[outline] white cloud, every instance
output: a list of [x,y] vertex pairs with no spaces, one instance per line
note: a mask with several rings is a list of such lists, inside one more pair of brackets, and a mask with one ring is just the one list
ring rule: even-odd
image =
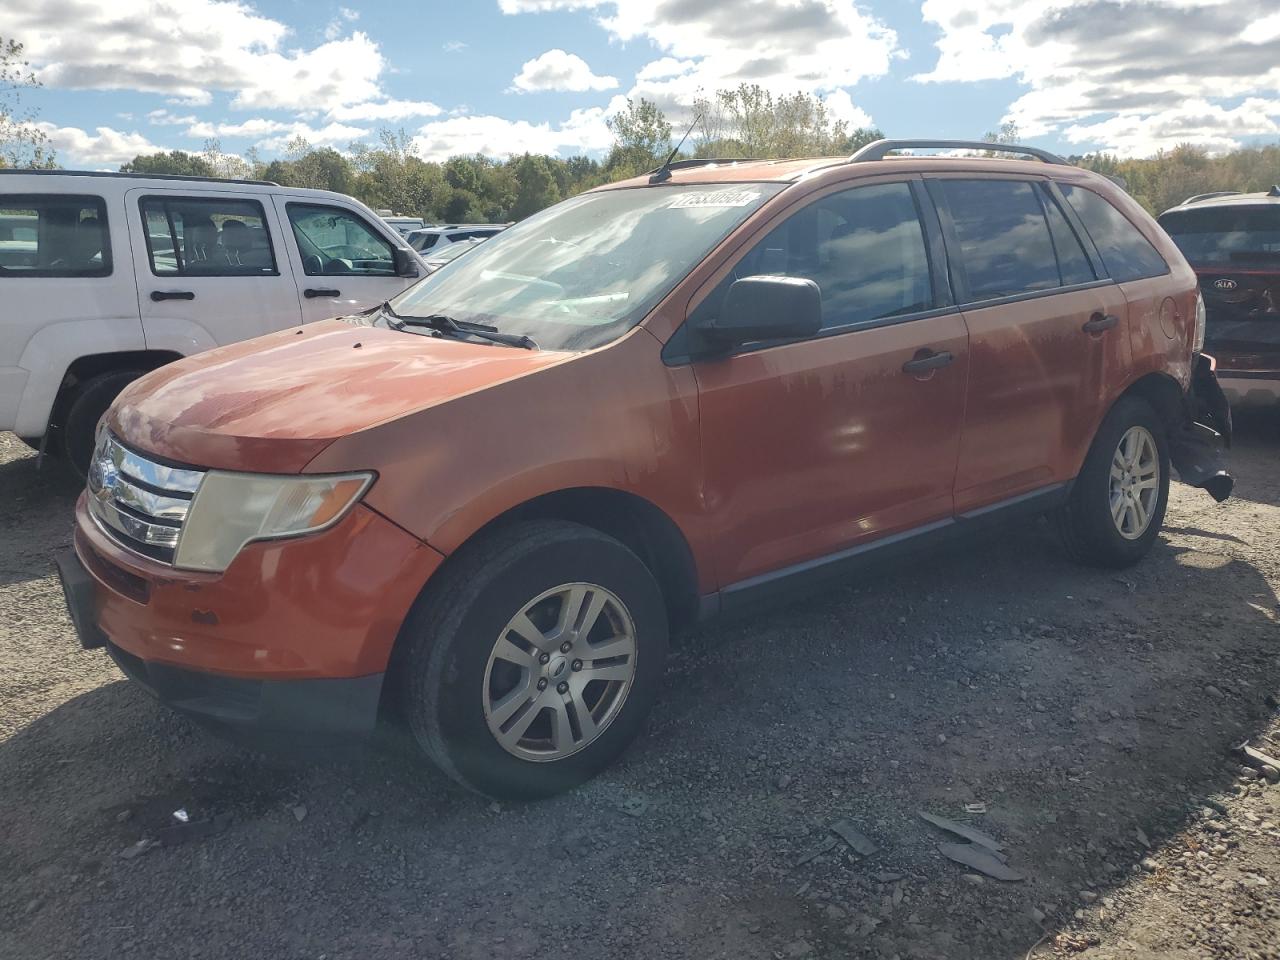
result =
[[334,108],[329,111],[329,117],[333,120],[363,122],[402,120],[417,117],[432,117],[440,115],[443,111],[442,107],[427,101],[412,101],[392,99],[379,102],[369,102]]
[[514,14],[582,9],[596,7],[602,5],[606,0],[499,0],[499,8],[505,14]]
[[259,140],[255,145],[267,151],[283,151],[290,141],[297,137],[302,137],[313,147],[346,147],[352,142],[368,136],[369,130],[338,123],[330,123],[318,128],[302,123],[295,123],[289,125],[277,135]]
[[447,41],[441,46],[445,53],[457,53],[467,49],[469,45],[462,41]]
[[611,111],[607,108],[591,108],[573,111],[568,119],[558,125],[510,120],[492,115],[451,117],[424,125],[413,140],[414,149],[423,159],[439,161],[460,154],[481,154],[498,157],[527,152],[549,154],[595,152],[608,148],[613,140],[604,121]]
[[49,122],[41,122],[33,125],[45,134],[67,168],[113,169],[141,154],[154,153],[163,149],[138,132],[125,133],[103,126],[97,127],[93,134],[77,127],[59,127]]
[[376,43],[360,32],[310,48],[286,48],[289,27],[236,0],[77,0],[5,0],[5,34],[22,38],[40,80],[49,88],[126,89],[159,93],[189,105],[208,105],[213,90],[234,93],[233,106],[249,108],[326,109],[380,97],[378,81],[386,65]]
[[324,33],[325,39],[331,41],[337,39],[342,33],[345,28],[346,24],[358,20],[360,15],[358,11],[344,7],[340,7],[338,16],[331,20],[326,26]]
[[156,125],[193,125],[200,121],[193,115],[176,115],[165,109],[157,109],[148,112],[146,116],[149,123]]
[[847,123],[851,130],[860,128],[873,127],[874,123],[870,115],[854,104],[850,94],[845,90],[836,90],[824,97],[823,101],[828,113],[833,119]]
[[1011,105],[1007,115],[1027,137],[1058,134],[1074,143],[1095,144],[1126,155],[1145,154],[1188,141],[1215,150],[1231,149],[1242,136],[1273,133],[1273,124],[1263,105],[1280,93],[1280,17],[1274,14],[1275,0],[990,0],[977,6],[966,0],[925,0],[921,14],[941,30],[936,66],[915,78],[922,82],[952,82],[1014,77],[1031,88]]
[[520,73],[512,80],[512,90],[516,92],[554,91],[575,92],[610,90],[618,86],[618,80],[611,76],[596,76],[584,59],[560,49],[552,49],[524,63]]
[[193,138],[250,137],[260,137],[290,129],[297,125],[261,118],[254,118],[237,123],[214,123],[203,121],[192,122],[185,132],[185,136]]
[[1118,115],[1097,122],[1072,124],[1063,131],[1064,138],[1071,143],[1105,143],[1111,150],[1124,155],[1146,156],[1172,144],[1193,142],[1215,152],[1226,152],[1237,146],[1241,137],[1280,135],[1280,99],[1268,100],[1250,98],[1232,110],[1201,99],[1189,100],[1175,107],[1144,115]]
[[677,116],[699,93],[754,82],[776,93],[832,91],[887,72],[892,58],[903,55],[895,32],[852,0],[680,0],[500,0],[500,9],[509,14],[591,9],[614,41],[625,43],[640,39],[652,43],[664,56],[642,67],[630,95],[650,98]]

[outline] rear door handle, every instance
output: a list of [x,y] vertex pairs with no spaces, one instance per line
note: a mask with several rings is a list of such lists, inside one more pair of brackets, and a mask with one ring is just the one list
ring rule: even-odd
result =
[[304,297],[309,299],[322,298],[336,298],[341,296],[341,291],[336,289],[315,289],[309,288],[304,290]]
[[946,351],[938,352],[920,351],[915,358],[905,363],[902,368],[904,373],[916,375],[942,368],[953,362],[954,358],[953,354]]
[[159,302],[169,300],[194,300],[195,296],[194,292],[190,291],[152,291],[149,296],[152,301]]
[[1116,326],[1119,322],[1119,318],[1114,315],[1099,313],[1094,314],[1090,319],[1083,324],[1082,329],[1084,332],[1092,334],[1104,332]]

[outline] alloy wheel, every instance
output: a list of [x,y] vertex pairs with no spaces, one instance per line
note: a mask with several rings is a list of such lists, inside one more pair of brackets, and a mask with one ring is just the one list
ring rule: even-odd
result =
[[483,694],[484,713],[489,730],[505,751],[524,760],[559,761],[596,742],[621,709],[635,677],[637,653],[635,625],[629,611],[617,595],[600,585],[578,582],[557,586],[532,599],[508,623],[496,640],[485,671]]
[[1114,453],[1110,471],[1110,506],[1113,523],[1122,537],[1129,540],[1139,539],[1146,533],[1156,509],[1160,483],[1160,462],[1155,438],[1145,426],[1134,425],[1124,433]]

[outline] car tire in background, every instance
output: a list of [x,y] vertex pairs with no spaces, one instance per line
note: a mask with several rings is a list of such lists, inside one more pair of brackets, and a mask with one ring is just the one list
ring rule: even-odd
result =
[[402,680],[403,707],[418,743],[441,769],[472,791],[501,799],[528,800],[554,795],[590,779],[612,762],[638,734],[659,690],[668,640],[668,621],[660,588],[646,565],[624,544],[594,529],[566,521],[538,520],[503,527],[462,548],[420,598],[403,626],[397,660]]
[[1103,420],[1066,503],[1056,510],[1057,527],[1067,552],[1078,560],[1100,566],[1122,569],[1139,561],[1158,537],[1167,506],[1170,475],[1170,463],[1165,426],[1149,403],[1138,397],[1121,397]]
[[94,448],[97,425],[118,395],[131,383],[146,373],[142,370],[116,370],[91,377],[76,386],[68,401],[55,434],[59,451],[66,461],[82,479],[86,477]]

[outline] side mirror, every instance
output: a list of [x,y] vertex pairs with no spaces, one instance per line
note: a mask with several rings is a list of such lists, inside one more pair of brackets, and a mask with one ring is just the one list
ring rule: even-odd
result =
[[737,280],[729,287],[720,315],[692,331],[710,346],[728,348],[750,342],[779,339],[798,339],[812,336],[821,330],[822,322],[821,292],[817,284],[809,279],[779,276],[755,276]]
[[395,275],[399,277],[411,278],[420,276],[419,262],[412,251],[406,247],[395,247],[393,251],[393,260]]

